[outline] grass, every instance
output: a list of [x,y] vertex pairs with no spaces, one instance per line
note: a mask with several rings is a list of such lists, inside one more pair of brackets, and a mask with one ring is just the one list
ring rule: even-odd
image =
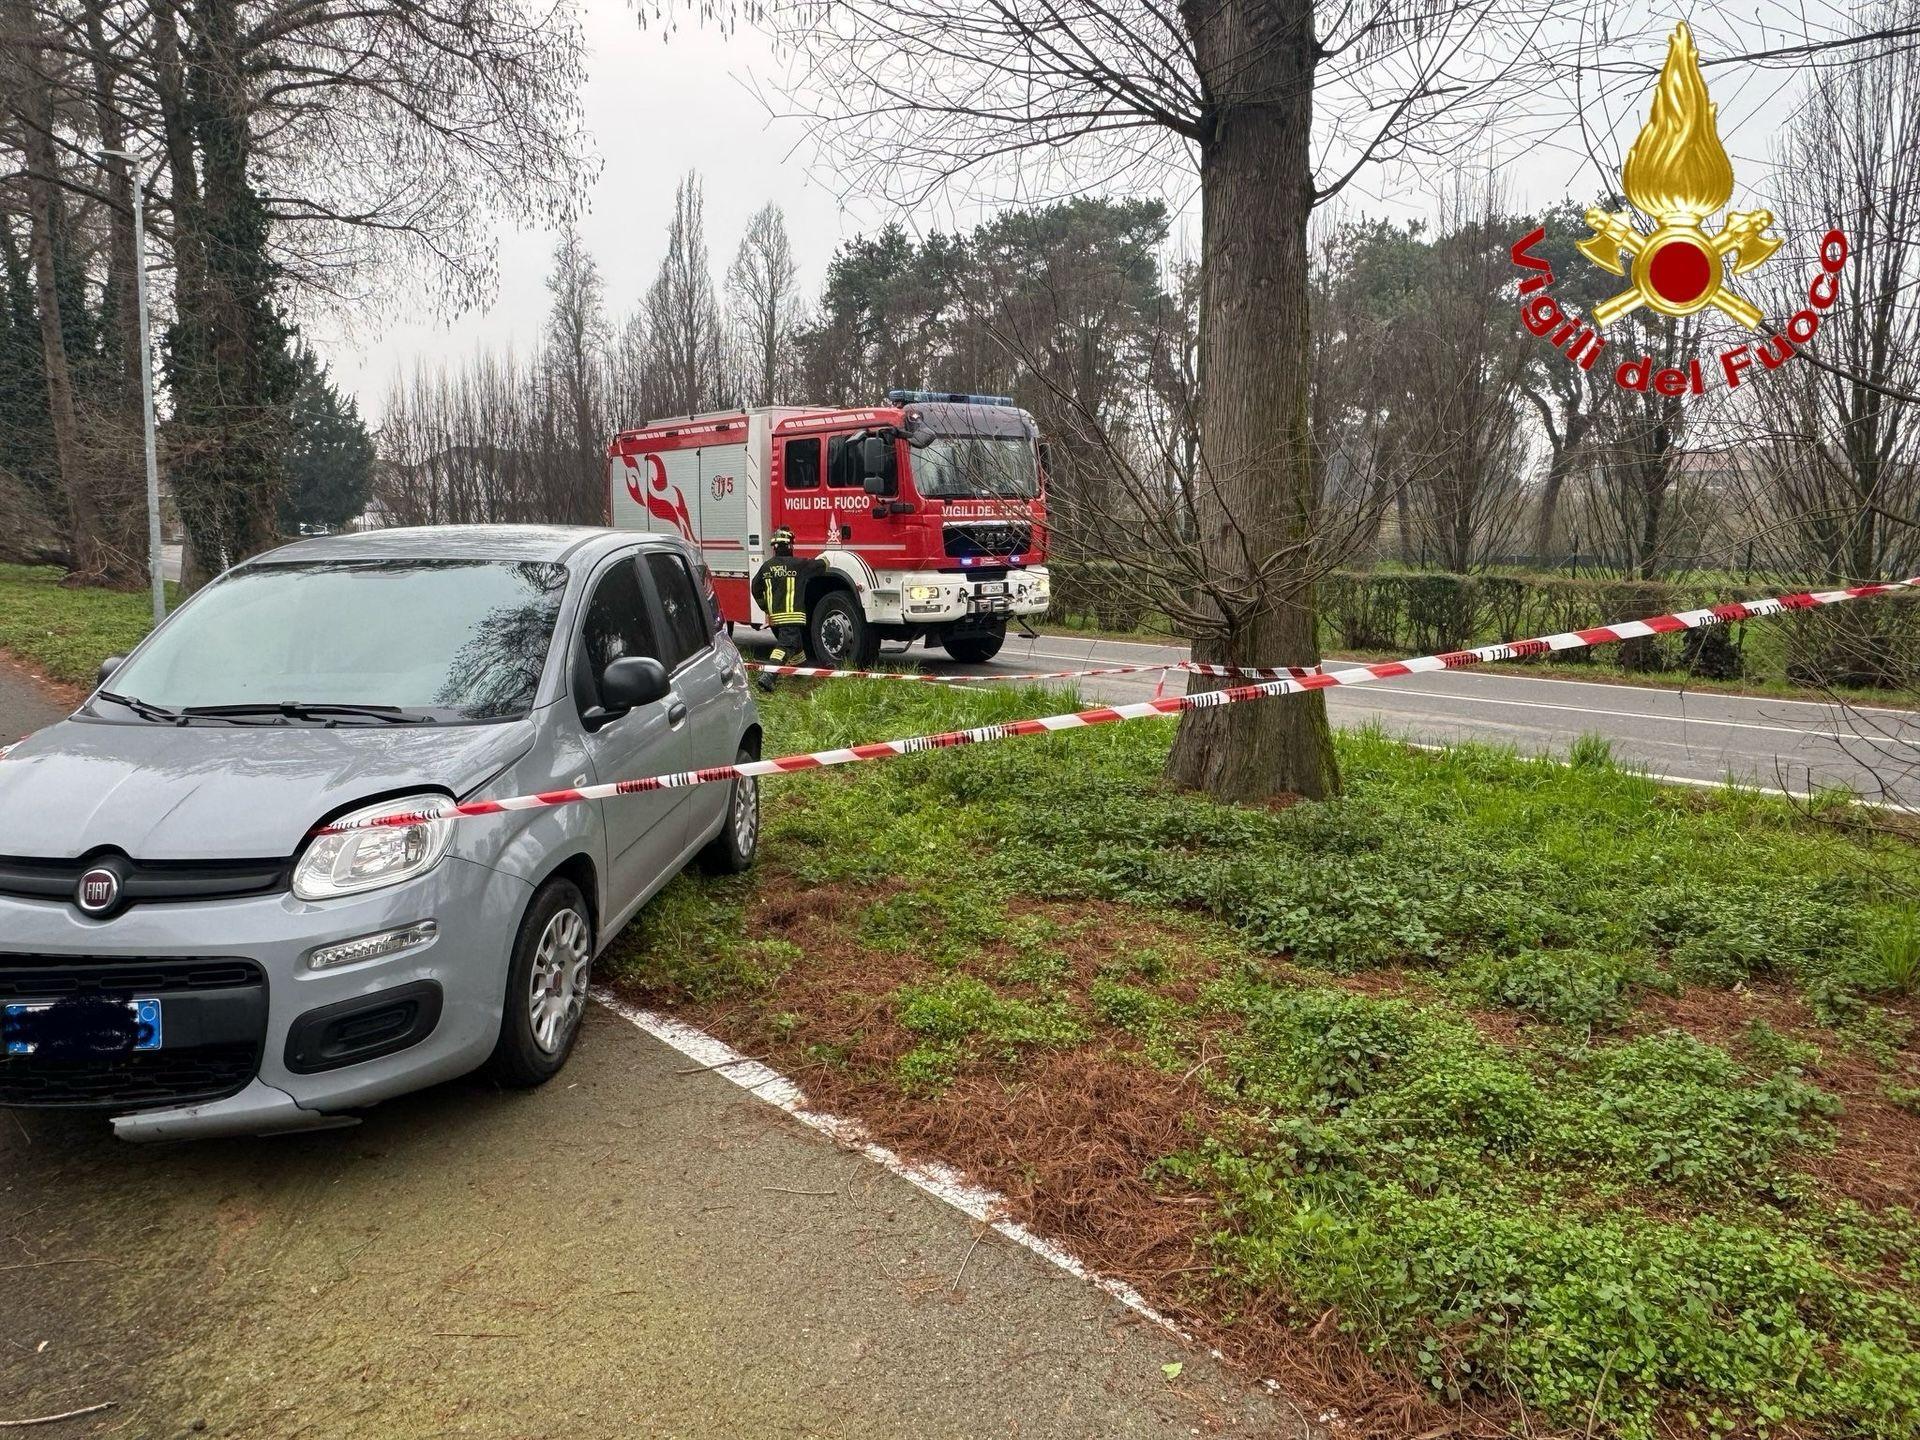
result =
[[[762,870],[740,881],[677,880],[609,955],[615,977],[651,1004],[676,1004],[903,1143],[970,1165],[1237,1354],[1275,1354],[1279,1335],[1368,1357],[1373,1383],[1409,1384],[1456,1420],[1637,1437],[1671,1433],[1907,1437],[1920,1423],[1920,1230],[1909,1210],[1851,1178],[1915,1163],[1920,1064],[1912,1036],[1920,856],[1902,840],[1825,826],[1752,792],[1673,792],[1621,768],[1596,744],[1571,769],[1484,749],[1419,754],[1375,732],[1342,736],[1346,797],[1278,810],[1221,807],[1156,782],[1172,726],[1149,721],[773,781]],[[783,692],[764,708],[772,754],[1060,710],[1060,693],[843,685]],[[1074,1087],[1117,1071],[1154,1087],[1164,1135],[1084,1195],[1085,1156],[1140,1131],[1142,1109],[1088,1107]],[[1151,1185],[1153,1213],[1182,1215],[1189,1261],[1141,1275],[1125,1268],[1147,1245],[1119,1193]]]
[[[33,664],[53,679],[70,684],[91,685],[103,658],[130,650],[150,629],[151,603],[148,591],[126,592],[62,585],[62,572],[55,568],[0,565],[0,648]],[[179,587],[169,586],[169,603],[179,603]]]

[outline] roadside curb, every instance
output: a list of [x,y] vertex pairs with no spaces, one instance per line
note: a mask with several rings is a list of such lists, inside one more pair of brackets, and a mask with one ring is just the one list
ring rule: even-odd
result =
[[[998,1192],[973,1184],[962,1173],[941,1162],[910,1159],[876,1142],[860,1122],[810,1108],[802,1087],[779,1071],[740,1052],[710,1033],[661,1013],[633,1005],[603,986],[594,986],[590,995],[599,1004],[667,1046],[832,1141],[961,1213],[1052,1266],[1104,1293],[1148,1322],[1225,1366],[1233,1363],[1218,1349],[1206,1344],[1123,1281],[1093,1271],[1070,1252],[1007,1216],[1009,1201]],[[1258,1386],[1290,1407],[1307,1436],[1322,1435],[1337,1417],[1329,1414],[1312,1419],[1275,1380],[1257,1376]]]

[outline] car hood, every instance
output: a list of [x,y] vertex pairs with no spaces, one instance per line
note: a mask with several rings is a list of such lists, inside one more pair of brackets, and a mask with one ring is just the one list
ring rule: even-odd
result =
[[140,860],[290,857],[321,817],[409,790],[441,790],[463,797],[530,750],[536,733],[531,721],[451,726],[261,726],[134,724],[70,719],[36,733],[0,761],[0,856],[70,860],[109,846]]

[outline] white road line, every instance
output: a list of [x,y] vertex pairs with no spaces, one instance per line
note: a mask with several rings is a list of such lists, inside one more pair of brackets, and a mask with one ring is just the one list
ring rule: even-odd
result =
[[[1809,800],[1813,795],[1778,787],[1766,786],[1732,777],[1718,780],[1683,776],[1637,769],[1630,766],[1620,766],[1623,772],[1657,783],[1709,790],[1733,789],[1793,800]],[[1892,801],[1876,801],[1864,798],[1856,793],[1851,803],[1869,808],[1904,814],[1920,814],[1920,808]],[[1445,753],[1459,747],[1449,744],[1418,741],[1395,736],[1398,742],[1416,750]],[[1541,760],[1563,768],[1574,768],[1571,760],[1546,754],[1526,758]],[[1461,743],[1472,745],[1479,742],[1469,740]]]
[[[1480,670],[1453,671],[1462,679],[1486,682],[1509,682],[1598,689],[1617,693],[1622,690],[1683,694],[1695,699],[1812,707],[1830,711],[1837,709],[1856,710],[1904,716],[1920,720],[1920,711],[1909,708],[1834,700],[1812,700],[1783,697],[1742,695],[1705,689],[1683,690],[1672,687],[1637,686],[1619,682],[1613,683]],[[1012,658],[1050,659],[1083,663],[1102,659],[1097,653],[1070,653],[1030,650]],[[1124,645],[1137,649],[1176,650],[1183,658],[1190,652],[1174,644],[1160,645],[1102,640],[1097,645]],[[1330,659],[1324,662],[1327,669],[1360,668],[1364,662]],[[1402,693],[1417,693],[1392,687]],[[1135,678],[1130,683],[1146,683]]]
[[[1811,738],[1836,738],[1835,732],[1687,714],[1619,711],[1592,706],[1422,690],[1395,683],[1368,692],[1367,700],[1397,696],[1428,698],[1465,706],[1494,705],[1689,725],[1702,725],[1796,735]],[[1628,687],[1591,682],[1544,680],[1522,677],[1478,675],[1476,679],[1511,679],[1526,683],[1587,686],[1616,692]],[[1841,737],[1902,750],[1920,749],[1920,742],[1857,733]],[[1144,687],[1156,682],[1140,677],[1115,677],[1118,682]],[[1096,657],[1079,657],[1037,652],[1033,658],[1070,660]],[[1880,712],[1920,720],[1915,712],[1885,709]],[[1780,701],[1786,703],[1807,705],[1821,702]],[[1336,695],[1344,693],[1337,688],[1322,693]],[[1690,698],[1701,698],[1700,692],[1693,692]]]
[[[1226,1363],[1221,1351],[1204,1345],[1125,1282],[1092,1271],[1068,1251],[1007,1217],[1008,1201],[1000,1193],[971,1184],[957,1170],[938,1162],[910,1160],[874,1141],[859,1122],[808,1108],[804,1093],[794,1081],[761,1062],[741,1054],[716,1036],[664,1014],[628,1004],[609,990],[596,986],[591,993],[596,1002],[712,1073],[722,1077],[850,1151],[856,1153],[1066,1273],[1093,1286],[1189,1346],[1202,1347],[1213,1359]],[[1298,1411],[1290,1397],[1271,1379],[1261,1379],[1260,1384]]]
[[1497,697],[1471,697],[1396,686],[1380,688],[1378,693],[1432,698],[1463,705],[1498,705],[1522,708],[1573,712],[1579,714],[1671,723],[1692,726],[1704,725],[1725,728],[1781,733],[1813,738],[1833,739],[1840,738],[1905,750],[1920,749],[1920,742],[1858,733],[1841,736],[1830,730],[1811,730],[1787,726],[1686,715],[1611,710],[1581,705],[1571,705]]

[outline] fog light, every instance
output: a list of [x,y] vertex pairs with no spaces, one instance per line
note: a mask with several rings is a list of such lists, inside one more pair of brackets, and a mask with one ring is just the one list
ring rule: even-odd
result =
[[318,970],[389,957],[428,945],[437,938],[437,921],[425,920],[411,925],[315,949],[308,954],[306,963],[309,969]]

